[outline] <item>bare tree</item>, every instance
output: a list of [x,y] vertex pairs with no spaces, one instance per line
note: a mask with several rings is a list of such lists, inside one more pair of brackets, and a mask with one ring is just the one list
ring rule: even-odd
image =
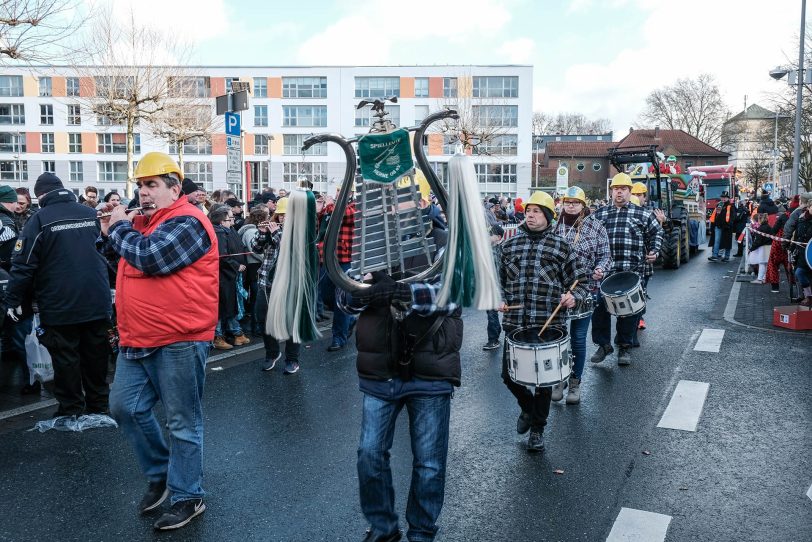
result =
[[75,45],[72,38],[77,31],[87,22],[91,15],[86,3],[80,0],[3,0],[0,4],[0,65],[12,61],[29,64],[50,64],[68,61],[77,62],[76,55],[82,53],[82,48]]
[[81,94],[93,94],[83,99],[88,110],[96,117],[99,124],[124,127],[126,136],[127,195],[132,197],[133,189],[132,177],[135,133],[138,128],[158,120],[163,113],[171,96],[171,80],[186,76],[186,69],[169,63],[182,64],[190,51],[173,36],[137,23],[132,13],[127,24],[119,24],[110,12],[100,15],[89,37],[88,49],[91,53],[91,64],[75,68],[84,84],[90,84],[95,92],[86,91]]
[[533,113],[532,125],[534,135],[556,134],[559,135],[574,135],[603,134],[608,133],[611,129],[611,121],[605,118],[591,119],[580,113],[567,112],[554,114],[548,114],[540,112]]
[[696,79],[679,79],[673,85],[654,90],[646,99],[646,107],[641,116],[641,124],[648,127],[659,126],[668,129],[681,129],[704,142],[716,147],[720,145],[723,126],[730,114],[728,109],[722,98],[719,88],[713,76],[709,74],[700,74]]
[[746,161],[743,169],[745,178],[747,183],[752,186],[754,193],[758,193],[758,188],[768,181],[770,177],[772,168],[772,160],[770,154],[765,151],[754,150],[747,153]]

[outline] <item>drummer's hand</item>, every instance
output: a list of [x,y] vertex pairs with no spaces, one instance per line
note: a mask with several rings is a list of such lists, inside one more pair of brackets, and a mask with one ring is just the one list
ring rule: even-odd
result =
[[593,272],[592,276],[593,280],[600,280],[604,277],[604,273],[602,269],[600,267],[596,267]]
[[662,209],[656,208],[658,209],[654,209],[654,213],[655,217],[661,225],[664,223],[666,217],[664,212]]
[[656,261],[657,255],[655,252],[649,252],[646,257],[646,261],[649,263],[652,263]]
[[508,312],[508,306],[506,302],[503,302],[501,306],[497,309],[498,311],[504,313]]
[[573,308],[576,304],[576,300],[572,294],[568,292],[561,296],[561,304],[566,308]]

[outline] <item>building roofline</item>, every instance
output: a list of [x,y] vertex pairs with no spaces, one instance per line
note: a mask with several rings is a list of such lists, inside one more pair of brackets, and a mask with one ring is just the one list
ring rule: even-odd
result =
[[[196,68],[213,69],[221,68],[226,69],[267,69],[290,68],[423,68],[446,67],[479,68],[533,68],[533,64],[394,64],[386,65],[382,64],[374,65],[196,65],[174,65],[169,64],[152,66],[140,65],[118,65],[114,67],[132,67],[185,68],[192,69]],[[85,68],[103,68],[108,66],[91,64],[85,65],[27,64],[15,65],[7,64],[4,68],[66,68],[70,69]]]

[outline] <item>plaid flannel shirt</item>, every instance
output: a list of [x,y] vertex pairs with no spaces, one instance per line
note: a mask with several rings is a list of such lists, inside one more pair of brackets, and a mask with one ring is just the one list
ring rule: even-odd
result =
[[611,272],[629,271],[644,274],[646,265],[645,259],[648,252],[659,253],[662,241],[663,231],[652,211],[630,203],[620,208],[610,203],[600,208],[594,213],[594,217],[602,223],[608,235],[613,263]]
[[279,254],[280,243],[282,235],[282,226],[273,233],[257,231],[250,243],[250,249],[257,254],[262,254],[263,258],[257,276],[259,286],[266,289],[271,287],[273,280],[275,269]]
[[[564,238],[574,250],[579,264],[590,276],[588,286],[590,291],[597,291],[600,282],[592,279],[592,272],[599,267],[606,274],[612,265],[611,252],[607,233],[602,223],[590,215],[586,215],[578,226],[568,226],[562,221],[557,222],[555,230],[557,234]],[[575,241],[577,236],[577,244]]]
[[[182,216],[167,220],[159,225],[150,235],[146,236],[135,230],[129,221],[121,221],[113,225],[108,232],[109,247],[132,266],[146,274],[159,276],[171,274],[192,264],[205,255],[212,245],[208,235],[202,224],[193,216]],[[127,359],[141,359],[153,353],[157,348],[140,348],[121,345],[120,352]]]
[[338,236],[336,248],[336,252],[339,263],[344,264],[352,263],[352,248],[354,235],[355,215],[356,206],[354,202],[350,202],[346,208]]
[[[580,267],[575,252],[564,238],[557,234],[552,226],[540,232],[530,232],[525,225],[520,225],[516,235],[500,244],[500,267],[499,272],[504,302],[509,306],[521,305],[522,309],[506,311],[503,320],[503,328],[510,329],[517,327],[541,326],[553,312],[560,301],[562,296],[577,278],[579,283],[572,293],[578,299],[584,299],[588,294],[587,287],[588,281],[587,270]],[[552,321],[550,325],[564,325],[566,321],[566,313],[562,309]]]
[[[413,283],[409,285],[412,293],[412,302],[410,306],[405,308],[404,317],[412,313],[425,317],[432,316],[448,316],[452,314],[458,309],[458,305],[452,302],[442,308],[437,303],[437,299],[441,286],[439,277],[433,282],[425,282]],[[351,294],[342,289],[336,288],[336,301],[340,309],[349,315],[358,315],[367,307],[355,304]]]

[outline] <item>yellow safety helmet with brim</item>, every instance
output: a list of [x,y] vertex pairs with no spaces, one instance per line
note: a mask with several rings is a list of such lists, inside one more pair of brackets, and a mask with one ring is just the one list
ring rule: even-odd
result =
[[535,191],[531,196],[526,202],[524,202],[525,209],[530,205],[537,205],[548,209],[552,212],[554,219],[556,216],[555,203],[552,197],[547,193],[543,191]]
[[634,195],[646,194],[648,190],[646,184],[642,182],[634,182],[631,193]]
[[133,176],[134,179],[165,175],[171,173],[176,173],[181,181],[184,179],[183,173],[177,162],[167,154],[160,152],[149,152],[139,160]]
[[279,199],[276,203],[276,208],[273,214],[282,214],[282,215],[286,214],[288,203],[288,197],[284,197]]
[[585,192],[581,188],[576,186],[573,186],[568,188],[564,194],[563,193],[562,199],[579,200],[582,204],[586,205],[587,204]]
[[623,186],[627,186],[631,188],[633,187],[633,184],[631,178],[628,174],[624,173],[617,173],[612,179],[610,186],[612,188]]

